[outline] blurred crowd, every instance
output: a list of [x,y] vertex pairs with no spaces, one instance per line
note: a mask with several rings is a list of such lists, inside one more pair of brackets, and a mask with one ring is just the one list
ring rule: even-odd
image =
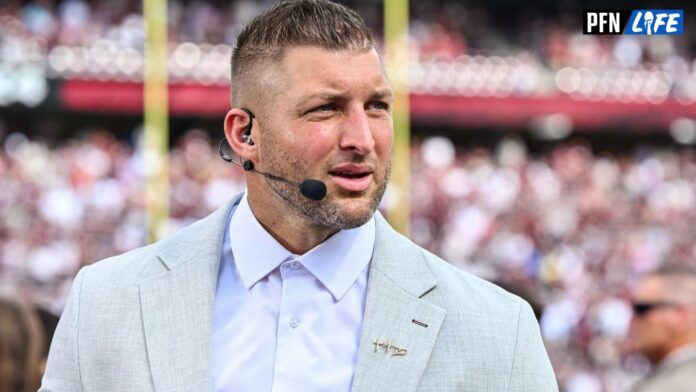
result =
[[[523,288],[520,294],[540,306],[542,332],[564,391],[622,391],[649,366],[639,356],[627,355],[622,345],[631,317],[628,293],[636,278],[666,263],[695,263],[696,255],[696,150],[641,148],[630,154],[597,153],[581,142],[559,144],[540,155],[527,153],[524,143],[514,138],[505,138],[494,148],[459,149],[443,136],[415,141],[412,147],[411,238],[461,268],[509,287]],[[146,243],[143,158],[136,142],[117,140],[111,133],[96,131],[51,147],[16,133],[6,136],[0,154],[0,273],[0,294],[8,294],[59,314],[74,276],[79,267]],[[219,159],[214,142],[204,131],[191,130],[177,141],[170,153],[170,204],[172,220],[168,231],[174,231],[211,212],[244,187],[243,172]],[[381,209],[389,206],[392,189],[388,190]]]
[[[434,58],[450,60],[465,54],[503,55],[525,51],[532,53],[554,69],[566,66],[604,66],[614,64],[631,67],[641,64],[661,64],[675,61],[674,56],[688,56],[696,38],[694,31],[685,28],[685,35],[677,37],[669,36],[653,37],[649,40],[628,36],[586,36],[581,33],[583,4],[567,3],[563,6],[542,4],[532,7],[512,3],[493,5],[478,1],[456,2],[430,0],[413,2],[410,8],[412,52],[417,58]],[[40,38],[48,48],[58,45],[87,46],[100,39],[113,40],[117,45],[143,49],[142,5],[140,0],[119,1],[115,0],[9,0],[0,5],[0,20],[6,40],[21,35]],[[169,41],[233,45],[242,26],[271,4],[273,0],[195,1],[168,1]],[[348,5],[360,13],[380,39],[382,29],[382,5],[377,2],[353,0],[338,1]],[[685,17],[690,18],[689,12],[685,12]]]
[[[24,135],[15,133],[5,139],[0,161],[0,207],[3,212],[0,224],[0,283],[4,289],[56,312],[60,312],[72,278],[80,266],[145,244],[144,177],[143,156],[131,147],[131,143],[117,140],[110,133],[96,131],[78,139],[69,140],[55,148],[28,140]],[[220,160],[203,132],[194,130],[184,136],[170,154],[170,211],[172,219],[168,228],[173,231],[205,215],[222,204],[243,187],[243,175]]]
[[[669,94],[684,104],[696,103],[696,63],[693,49],[696,44],[696,31],[687,28],[682,36],[582,35],[582,4],[567,2],[553,6],[551,2],[529,7],[520,3],[491,4],[477,1],[461,2],[431,0],[411,2],[410,16],[409,53],[411,57],[409,80],[414,91],[436,94],[482,95],[506,95],[513,92],[528,95],[565,93],[598,100],[616,94],[629,101],[635,96],[654,103],[662,103]],[[30,104],[45,97],[36,78],[72,78],[138,80],[142,79],[144,40],[142,7],[139,0],[118,1],[114,0],[9,0],[0,4],[0,82],[6,76],[6,86],[10,86],[23,76],[30,81],[22,88],[34,93],[12,98]],[[168,31],[170,44],[170,73],[174,79],[197,83],[230,83],[227,66],[218,69],[217,64],[225,64],[242,26],[269,5],[272,1],[237,0],[229,1],[168,1]],[[380,2],[351,0],[343,2],[356,9],[373,29],[381,46],[382,6]],[[11,95],[18,89],[7,87],[6,93],[0,86],[0,106]],[[696,14],[687,9],[684,13],[688,26]]]
[[522,295],[542,305],[541,328],[559,380],[566,391],[625,391],[632,380],[626,372],[640,374],[646,370],[646,363],[636,356],[625,355],[623,344],[631,318],[629,290],[638,278],[666,263],[696,266],[696,150],[639,149],[631,154],[595,153],[582,142],[558,145],[539,157],[527,153],[523,144],[514,138],[504,140],[493,150],[482,148],[460,151],[447,139],[434,136],[413,147],[412,159],[412,238],[462,268],[512,287],[524,288]]

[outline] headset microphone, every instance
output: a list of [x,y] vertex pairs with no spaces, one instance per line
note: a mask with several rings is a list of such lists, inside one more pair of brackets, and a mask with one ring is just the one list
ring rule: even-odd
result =
[[326,195],[327,191],[326,185],[321,181],[313,179],[306,179],[301,183],[297,183],[275,175],[255,170],[253,162],[249,160],[243,162],[243,163],[235,161],[230,155],[226,154],[223,148],[226,140],[222,139],[219,145],[219,154],[222,159],[228,162],[241,166],[245,171],[258,173],[270,179],[286,183],[298,187],[302,195],[307,198],[312,200],[319,201],[323,199]]

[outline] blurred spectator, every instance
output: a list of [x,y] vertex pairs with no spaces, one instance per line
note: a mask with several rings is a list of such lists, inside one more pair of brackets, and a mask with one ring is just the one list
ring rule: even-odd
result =
[[663,268],[641,280],[632,297],[634,314],[630,336],[632,348],[647,357],[654,366],[653,370],[634,388],[635,392],[683,392],[692,391],[696,383],[696,270],[688,268]]
[[44,337],[38,317],[33,311],[16,301],[0,297],[0,392],[32,392],[38,390],[45,363],[45,358],[43,354]]

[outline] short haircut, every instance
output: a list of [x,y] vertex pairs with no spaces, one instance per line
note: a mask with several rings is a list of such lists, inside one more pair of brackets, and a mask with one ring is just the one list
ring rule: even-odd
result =
[[655,276],[664,279],[666,283],[665,292],[667,299],[686,305],[691,305],[696,311],[696,269],[692,265],[684,264],[665,264],[648,276]]
[[373,36],[360,16],[354,11],[342,5],[326,0],[284,0],[276,3],[270,8],[256,17],[243,28],[238,37],[231,59],[231,102],[233,106],[239,105],[240,90],[244,89],[244,82],[253,81],[255,77],[254,72],[263,72],[261,66],[263,62],[278,61],[282,59],[284,49],[297,46],[314,46],[329,50],[365,50],[375,47]]

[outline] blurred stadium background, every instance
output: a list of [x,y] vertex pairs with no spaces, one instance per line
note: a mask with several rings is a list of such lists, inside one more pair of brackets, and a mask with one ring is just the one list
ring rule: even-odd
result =
[[[411,2],[408,73],[410,93],[411,145],[410,238],[462,268],[500,283],[538,304],[542,332],[562,390],[575,392],[622,391],[649,369],[644,359],[625,351],[624,338],[632,315],[626,294],[637,277],[666,263],[696,264],[696,4],[683,2],[673,8],[685,9],[684,36],[582,36],[582,9],[603,8],[667,8],[657,2],[577,1],[460,1],[421,0]],[[83,265],[143,245],[147,242],[143,140],[144,21],[140,0],[2,0],[0,8],[0,292],[59,315],[75,272]],[[244,187],[243,173],[218,159],[215,143],[222,137],[222,120],[228,108],[229,58],[239,28],[271,3],[267,1],[168,1],[170,144],[170,232],[204,216]],[[345,1],[363,16],[382,43],[383,3],[375,0]],[[392,187],[380,207],[387,210],[395,199]]]

